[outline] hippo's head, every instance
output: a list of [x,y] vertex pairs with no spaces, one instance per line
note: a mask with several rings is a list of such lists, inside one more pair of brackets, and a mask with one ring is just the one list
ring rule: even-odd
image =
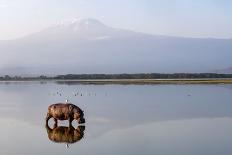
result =
[[84,112],[79,108],[75,108],[74,111],[74,119],[76,119],[77,120],[79,124],[81,124],[85,123]]

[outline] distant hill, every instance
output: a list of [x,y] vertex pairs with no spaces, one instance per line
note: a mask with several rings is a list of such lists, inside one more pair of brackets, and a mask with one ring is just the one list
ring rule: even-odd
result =
[[217,70],[214,72],[221,74],[232,74],[232,67],[228,67],[230,68],[220,69],[222,70]]
[[50,75],[75,73],[76,74],[85,73],[152,73],[157,72],[161,73],[188,72],[207,72],[216,68],[225,68],[232,65],[232,39],[216,39],[206,38],[208,39],[173,37],[147,34],[109,27],[97,20],[93,19],[81,19],[55,25],[48,28],[40,32],[18,39],[6,41],[0,41],[0,50],[1,54],[0,61],[0,74],[3,75],[7,74],[12,75],[29,75],[52,74]]

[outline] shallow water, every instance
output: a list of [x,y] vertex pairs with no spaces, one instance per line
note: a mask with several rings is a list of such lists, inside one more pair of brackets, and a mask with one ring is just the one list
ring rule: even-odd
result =
[[[93,154],[100,155],[109,154],[114,155],[123,154],[132,155],[136,154],[153,155],[178,155],[182,154],[195,155],[227,155],[232,154],[232,85],[83,85],[72,83],[60,83],[50,82],[46,83],[34,82],[1,82],[0,85],[0,155],[14,155],[22,154],[24,155],[39,154],[61,155],[66,154],[79,154],[88,155]],[[53,103],[59,102],[63,102],[67,99],[84,110],[86,121],[84,131],[78,132],[81,135],[75,139],[72,134],[68,135],[73,142],[72,144],[58,143],[59,139],[55,140],[49,137],[45,123],[45,118],[48,106]],[[58,122],[59,126],[67,126],[68,122]],[[73,121],[73,127],[78,129],[76,121]],[[53,121],[52,118],[49,122],[50,127],[52,128]],[[62,134],[61,130],[57,130],[58,134]],[[62,131],[67,129],[62,127]]]

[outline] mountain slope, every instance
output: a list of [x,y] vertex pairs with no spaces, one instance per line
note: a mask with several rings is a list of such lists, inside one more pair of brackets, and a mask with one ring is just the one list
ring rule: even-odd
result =
[[20,39],[9,41],[0,42],[0,49],[2,56],[0,59],[1,74],[55,74],[78,73],[121,73],[125,72],[129,73],[142,72],[205,72],[219,68],[225,68],[232,65],[230,58],[232,57],[232,39],[208,39],[186,38],[150,35],[126,30],[111,28],[94,19],[84,19],[56,25],[42,31]]
[[217,73],[224,74],[232,74],[232,67],[227,68],[214,71]]

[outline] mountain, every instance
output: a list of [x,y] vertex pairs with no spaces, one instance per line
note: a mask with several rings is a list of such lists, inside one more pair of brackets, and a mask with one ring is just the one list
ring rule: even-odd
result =
[[232,67],[227,68],[214,71],[216,72],[214,73],[225,74],[232,74]]
[[232,58],[232,39],[193,38],[173,37],[141,33],[128,30],[113,28],[106,25],[95,19],[79,19],[54,25],[37,33],[18,39],[6,41],[0,41],[0,74],[21,75],[43,74],[94,73],[133,73],[156,72],[168,73],[177,72],[207,72],[216,68],[225,68],[232,65],[231,56]]

